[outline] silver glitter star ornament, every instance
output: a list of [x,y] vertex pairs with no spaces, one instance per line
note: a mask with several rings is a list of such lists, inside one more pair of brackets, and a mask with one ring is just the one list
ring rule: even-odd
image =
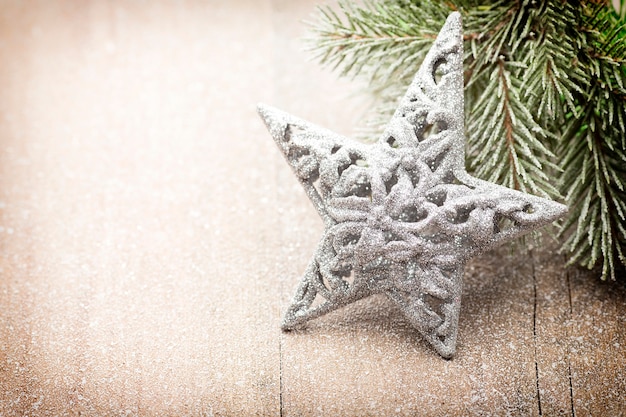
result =
[[258,110],[279,148],[294,171],[323,220],[326,228],[282,324],[284,330],[298,328],[308,321],[372,294],[383,293],[396,303],[407,319],[443,358],[451,358],[455,353],[464,266],[469,259],[506,241],[550,223],[565,214],[567,209],[564,205],[477,179],[466,173],[464,155],[463,69],[462,30],[460,13],[450,15],[378,143],[366,144],[351,140],[265,105],[259,105]]

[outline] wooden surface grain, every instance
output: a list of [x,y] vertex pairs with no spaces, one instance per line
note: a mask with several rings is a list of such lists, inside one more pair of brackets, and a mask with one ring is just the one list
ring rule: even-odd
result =
[[281,333],[278,324],[322,231],[322,223],[254,112],[256,101],[265,101],[344,134],[352,133],[369,103],[351,95],[357,87],[320,68],[303,49],[304,24],[317,1],[260,0],[218,1],[7,1],[0,2],[0,416],[73,416],[80,415],[313,416],[626,415],[626,290],[623,284],[603,283],[587,273],[565,268],[562,257],[543,247],[520,254],[507,246],[473,261],[466,270],[457,355],[451,362],[438,357],[385,297],[371,297],[312,322],[305,331]]

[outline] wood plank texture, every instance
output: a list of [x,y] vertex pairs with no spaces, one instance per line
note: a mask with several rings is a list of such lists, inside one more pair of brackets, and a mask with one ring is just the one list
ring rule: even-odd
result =
[[254,112],[254,97],[272,96],[270,62],[265,55],[250,52],[271,50],[270,3],[253,0],[246,2],[39,1],[29,6],[22,2],[3,2],[1,9],[0,177],[2,277],[0,284],[2,366],[0,396],[1,415],[244,415],[252,410],[259,415],[279,414],[279,306],[275,299],[276,274],[271,272],[273,251],[276,247],[274,206],[267,196],[272,193],[272,166],[260,162],[271,158],[274,150]]
[[442,361],[385,297],[370,297],[312,322],[305,330],[281,333],[279,323],[322,232],[322,223],[273,143],[253,108],[256,101],[266,102],[344,134],[352,134],[369,103],[351,95],[358,87],[313,64],[301,40],[317,0],[190,0],[30,1],[6,0],[0,6],[0,416],[155,415],[227,416],[479,416],[626,415],[626,288],[620,283],[601,283],[590,274],[567,268],[550,247],[519,254],[506,246],[467,265],[456,358]]
[[571,314],[570,289],[567,271],[563,268],[562,259],[551,252],[538,251],[532,254],[535,298],[534,346],[537,369],[538,405],[544,415],[570,415],[573,411],[573,404],[570,353]]

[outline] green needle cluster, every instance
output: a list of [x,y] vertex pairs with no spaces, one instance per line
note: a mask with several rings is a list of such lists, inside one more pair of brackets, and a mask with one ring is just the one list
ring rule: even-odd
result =
[[577,263],[590,269],[597,268],[602,279],[613,279],[626,265],[626,27],[624,0],[621,9],[601,0],[574,1],[548,0],[487,1],[343,0],[336,7],[322,6],[311,26],[315,34],[312,46],[320,61],[339,70],[342,75],[363,78],[378,102],[372,118],[371,137],[388,120],[449,13],[456,9],[463,14],[465,49],[465,97],[468,170],[480,178],[516,189],[564,201],[571,208],[568,218],[559,225],[559,238],[570,263]]

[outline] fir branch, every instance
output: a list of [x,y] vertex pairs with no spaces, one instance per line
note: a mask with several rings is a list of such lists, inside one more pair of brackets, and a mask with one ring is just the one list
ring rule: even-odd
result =
[[[618,263],[625,265],[626,243],[626,29],[624,25],[624,1],[616,10],[600,0],[567,1],[455,0],[444,2],[400,0],[367,0],[359,6],[354,0],[341,0],[339,15],[329,7],[322,7],[317,22],[312,24],[316,32],[315,49],[321,61],[340,70],[343,75],[366,77],[371,92],[379,99],[374,125],[382,127],[415,73],[449,12],[454,9],[463,12],[465,25],[466,111],[469,168],[479,177],[533,193],[555,197],[561,192],[570,207],[570,218],[562,225],[560,236],[564,240],[563,249],[570,253],[570,260],[590,268],[602,264],[602,278],[614,278]],[[561,178],[557,189],[554,185],[556,175]]]
[[626,160],[625,125],[626,111],[625,66],[626,54],[625,25],[613,17],[609,9],[600,5],[592,5],[582,9],[580,26],[578,31],[579,63],[587,69],[580,84],[588,86],[585,90],[574,92],[575,100],[585,108],[581,112],[570,116],[570,127],[565,132],[560,146],[565,170],[561,186],[573,214],[563,225],[560,235],[566,238],[562,249],[571,253],[570,263],[578,263],[588,268],[601,264],[601,277],[614,279],[618,262],[626,266]]
[[[576,64],[576,49],[572,43],[562,41],[563,35],[572,31],[568,23],[576,20],[576,9],[570,2],[544,2],[544,7],[535,10],[532,17],[533,23],[533,29],[528,35],[533,38],[535,46],[526,48],[524,61],[528,68],[522,75],[523,82],[526,86],[525,99],[529,100],[532,107],[536,109],[537,116],[546,124],[562,119],[566,110],[577,114],[577,108],[572,92],[583,92],[580,86],[584,76],[580,66]],[[563,100],[567,106],[562,106]]]
[[490,78],[482,82],[479,94],[467,116],[467,130],[473,139],[469,144],[470,168],[478,177],[510,187],[548,196],[558,195],[557,189],[551,185],[544,169],[544,165],[556,168],[549,160],[554,155],[535,135],[543,135],[543,129],[536,123],[520,97],[521,84],[519,78],[511,76],[511,67],[515,72],[518,68],[512,63],[502,59],[490,66],[491,73],[481,72],[480,77]]
[[567,199],[574,212],[563,225],[563,234],[568,235],[562,247],[573,254],[568,263],[579,263],[588,268],[593,268],[599,261],[602,265],[602,278],[615,279],[616,261],[625,264],[624,249],[626,245],[626,231],[624,227],[626,220],[626,196],[624,180],[626,176],[626,156],[622,150],[609,149],[603,137],[608,133],[600,129],[602,123],[592,120],[597,117],[593,115],[569,140],[562,143],[563,148],[569,148],[564,160],[564,188],[568,190]]
[[[358,6],[345,0],[338,3],[343,15],[338,15],[331,6],[318,6],[318,21],[312,25],[316,34],[314,49],[319,52],[317,57],[321,62],[334,68],[341,68],[341,75],[355,75],[367,70],[370,80],[377,79],[381,83],[398,77],[402,67],[419,65],[436,37],[439,28],[450,10],[436,2],[425,2],[420,7],[427,7],[426,13],[418,6],[410,4],[402,7],[392,2],[381,2],[365,1],[363,6]],[[378,74],[382,68],[388,69],[384,74]]]

